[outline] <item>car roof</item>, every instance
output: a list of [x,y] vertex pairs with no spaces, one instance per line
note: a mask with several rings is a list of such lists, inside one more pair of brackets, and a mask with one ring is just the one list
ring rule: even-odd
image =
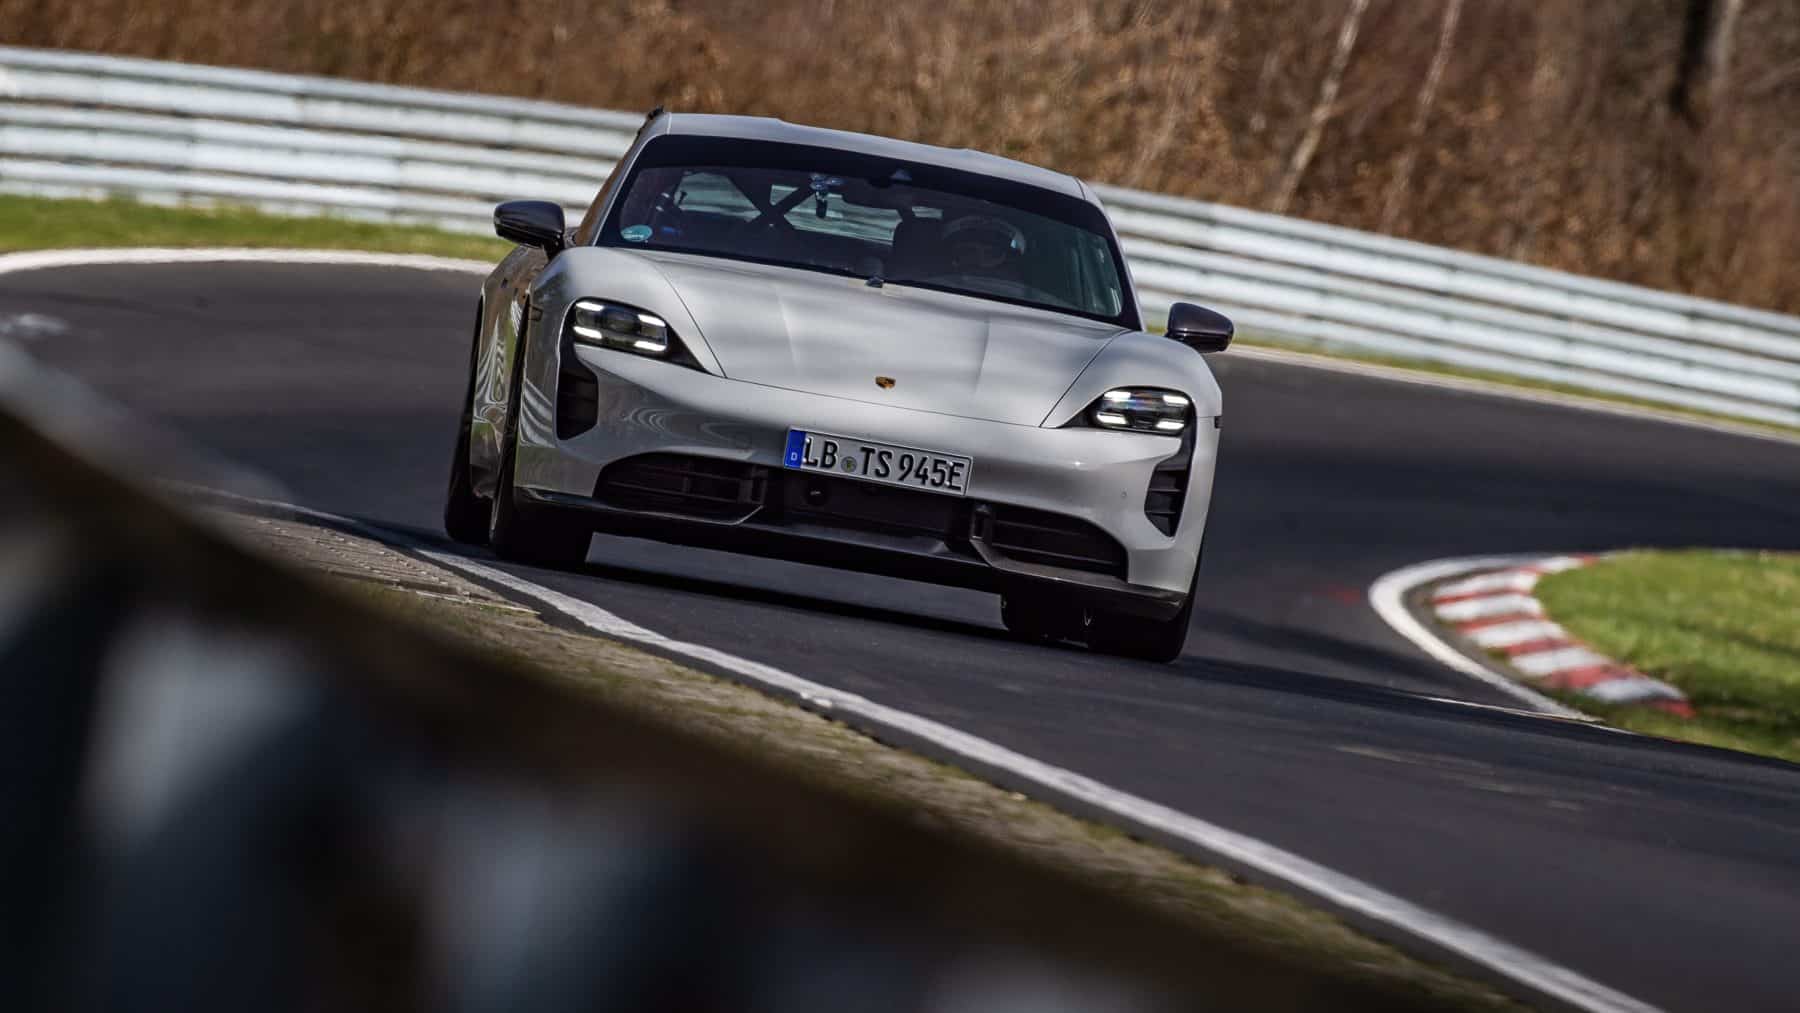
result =
[[771,141],[830,148],[943,166],[1031,185],[1097,204],[1093,192],[1073,176],[1019,161],[969,149],[954,149],[868,134],[796,124],[776,118],[714,114],[664,113],[652,128],[654,133],[724,137]]

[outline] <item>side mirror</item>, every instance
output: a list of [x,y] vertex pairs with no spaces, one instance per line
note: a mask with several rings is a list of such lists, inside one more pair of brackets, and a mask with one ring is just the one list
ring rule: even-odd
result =
[[1234,326],[1228,318],[1217,312],[1195,304],[1178,302],[1172,305],[1167,316],[1166,336],[1181,342],[1202,353],[1223,351],[1228,347],[1234,335]]
[[565,220],[562,206],[552,202],[531,200],[508,201],[497,206],[494,213],[494,228],[499,237],[525,245],[539,247],[552,256],[561,251],[564,245]]

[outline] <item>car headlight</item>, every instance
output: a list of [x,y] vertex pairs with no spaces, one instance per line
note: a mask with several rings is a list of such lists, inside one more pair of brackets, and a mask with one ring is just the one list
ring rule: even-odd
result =
[[1088,408],[1084,415],[1089,424],[1100,428],[1152,432],[1167,435],[1179,435],[1187,429],[1192,419],[1192,402],[1187,396],[1173,391],[1151,388],[1118,388],[1107,391]]
[[629,306],[585,298],[575,302],[571,308],[567,325],[574,342],[620,350],[657,358],[668,358],[672,349],[678,348],[667,322],[658,316]]

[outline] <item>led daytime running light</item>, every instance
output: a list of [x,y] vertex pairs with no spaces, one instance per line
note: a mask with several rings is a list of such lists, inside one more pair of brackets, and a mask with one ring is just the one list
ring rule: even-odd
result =
[[1190,423],[1192,403],[1187,396],[1166,390],[1137,388],[1117,388],[1104,392],[1089,411],[1089,418],[1094,425],[1103,428],[1150,432],[1171,435],[1182,433]]
[[658,316],[629,307],[592,300],[579,300],[572,307],[569,322],[570,332],[576,341],[656,357],[667,356],[672,346],[668,323]]

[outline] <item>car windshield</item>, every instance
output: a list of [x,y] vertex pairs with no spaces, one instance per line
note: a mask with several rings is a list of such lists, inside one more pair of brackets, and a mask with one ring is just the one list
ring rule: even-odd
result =
[[1133,328],[1139,323],[1125,293],[1123,263],[1103,214],[1088,202],[1039,187],[938,166],[828,148],[717,137],[671,135],[645,145],[595,242],[603,246],[634,247],[729,258],[866,278],[1071,313]]

